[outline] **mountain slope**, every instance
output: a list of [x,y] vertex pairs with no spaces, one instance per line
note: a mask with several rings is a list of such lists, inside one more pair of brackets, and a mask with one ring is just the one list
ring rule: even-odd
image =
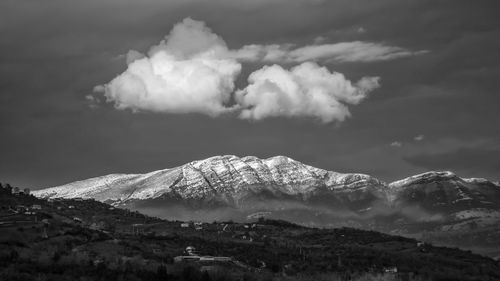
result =
[[[201,276],[199,269],[216,265],[218,277],[224,274],[224,280],[241,280],[244,272],[246,280],[272,280],[271,272],[285,273],[287,280],[327,280],[346,280],[393,280],[397,277],[391,273],[383,273],[389,268],[397,268],[400,280],[415,280],[409,276],[416,274],[419,280],[497,280],[500,276],[500,264],[492,259],[459,250],[425,244],[413,239],[350,228],[324,229],[308,228],[282,221],[264,219],[254,223],[229,223],[223,222],[194,224],[168,221],[142,215],[92,200],[79,200],[65,199],[49,201],[22,194],[13,195],[9,188],[0,188],[0,216],[2,220],[0,235],[0,280],[186,280],[186,263],[178,263],[174,257],[184,255],[187,244],[195,248],[204,259],[197,262],[194,256],[188,267],[194,273],[189,280],[207,280],[207,278],[196,279],[192,276]],[[40,207],[33,213],[11,208],[13,206],[32,206],[36,204]],[[214,263],[209,257],[214,256],[230,257]]]
[[36,195],[42,197],[54,197],[73,198],[78,197],[123,203],[135,200],[153,199],[170,196],[185,200],[215,201],[221,204],[236,207],[246,198],[267,193],[276,197],[285,196],[311,197],[320,192],[337,191],[351,191],[382,188],[386,185],[375,178],[362,174],[344,174],[332,172],[312,167],[283,156],[274,157],[262,160],[255,157],[217,156],[203,160],[194,161],[179,167],[157,171],[140,175],[114,174],[76,182],[61,186],[35,191]]
[[500,183],[478,178],[461,178],[451,172],[428,172],[391,183],[388,187],[396,194],[394,202],[395,208],[407,208],[415,214],[421,214],[429,219],[419,222],[411,222],[403,220],[396,221],[392,228],[387,228],[387,232],[414,237],[441,245],[459,247],[494,257],[500,257]]
[[451,246],[466,245],[470,248],[483,245],[487,251],[493,247],[500,248],[500,193],[500,184],[483,179],[469,179],[461,178],[451,172],[429,172],[413,176],[388,184],[368,175],[360,174],[344,174],[312,167],[284,156],[280,156],[264,159],[226,155],[191,162],[179,167],[151,172],[146,174],[115,174],[94,178],[34,192],[38,197],[91,198],[118,206],[133,209],[151,215],[169,219],[210,221],[215,220],[243,220],[263,213],[268,217],[287,220],[304,225],[330,227],[350,226],[421,238]]

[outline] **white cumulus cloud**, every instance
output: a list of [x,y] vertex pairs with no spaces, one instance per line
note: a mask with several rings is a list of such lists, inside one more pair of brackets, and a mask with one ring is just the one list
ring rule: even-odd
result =
[[303,116],[319,118],[322,122],[342,121],[350,115],[347,105],[360,103],[367,95],[371,91],[379,86],[379,77],[365,77],[354,84],[345,78],[343,74],[335,72],[330,72],[327,68],[318,66],[316,63],[306,62],[287,70],[278,65],[266,66],[252,73],[248,79],[249,85],[236,93],[236,100],[241,109],[240,117],[244,119],[260,120],[265,118],[278,116],[293,117]]
[[229,101],[234,88],[234,82],[241,69],[241,64],[234,59],[227,56],[228,50],[224,41],[201,22],[187,18],[175,26],[165,40],[158,45],[151,48],[147,56],[143,55],[136,51],[130,51],[127,55],[128,66],[126,70],[107,84],[94,88],[99,92],[103,92],[108,101],[114,103],[116,108],[158,112],[181,113],[196,112],[214,116],[230,110],[225,104]]
[[422,134],[420,134],[416,136],[413,138],[415,141],[420,141],[424,140],[425,136]]
[[403,145],[403,143],[399,141],[395,141],[391,143],[390,146],[395,147],[402,147]]
[[[242,119],[259,120],[274,116],[295,117],[303,116],[316,118],[324,122],[341,122],[351,115],[347,106],[358,104],[373,90],[379,87],[379,77],[365,77],[354,83],[350,81],[341,73],[331,72],[315,62],[322,61],[366,62],[413,55],[411,51],[402,48],[363,42],[349,42],[330,44],[310,45],[296,48],[293,44],[247,45],[237,50],[230,50],[223,39],[214,33],[202,22],[187,18],[176,24],[167,36],[158,45],[152,46],[147,54],[132,50],[125,55],[127,66],[126,70],[108,83],[94,87],[94,92],[103,94],[107,102],[114,104],[115,108],[142,111],[168,113],[198,113],[215,116],[230,112],[237,112]],[[251,74],[248,78],[249,84],[243,89],[235,91],[235,81],[241,70],[241,61],[252,61],[282,63],[301,63],[289,70],[277,65],[265,66]],[[101,98],[89,100],[93,104],[100,102]]]

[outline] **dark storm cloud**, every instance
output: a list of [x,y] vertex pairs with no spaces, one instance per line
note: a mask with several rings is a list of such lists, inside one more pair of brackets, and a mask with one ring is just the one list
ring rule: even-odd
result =
[[[483,151],[495,153],[485,140],[498,139],[500,135],[495,120],[500,120],[500,102],[496,83],[500,71],[498,1],[407,1],[393,0],[371,1],[351,0],[334,1],[278,0],[262,1],[224,0],[208,1],[110,0],[72,1],[64,0],[32,1],[5,0],[0,3],[0,181],[31,187],[43,187],[114,172],[142,172],[170,167],[218,154],[254,155],[264,157],[282,154],[319,167],[345,172],[366,172],[388,181],[415,173],[446,166],[454,158],[458,164],[448,166],[467,176],[499,177],[498,164]],[[94,86],[110,81],[127,68],[125,59],[118,59],[132,49],[144,53],[170,30],[173,24],[187,17],[204,21],[226,41],[229,49],[237,49],[249,44],[267,45],[292,43],[302,47],[316,40],[317,44],[358,41],[379,43],[411,50],[429,50],[427,54],[388,61],[360,62],[335,61],[320,63],[354,81],[366,76],[381,76],[381,87],[362,103],[350,109],[353,117],[340,125],[326,125],[310,120],[271,118],[259,123],[247,122],[227,117],[212,119],[197,114],[173,115],[134,114],[116,111],[109,104],[91,109],[85,96],[91,94]],[[235,82],[235,88],[245,88],[247,75],[263,67],[259,62],[245,63],[240,76]],[[421,142],[413,142],[413,138],[421,133],[426,136]],[[404,143],[399,149],[389,145],[396,140]],[[481,169],[466,168],[472,162]],[[458,150],[467,156],[458,159]]]

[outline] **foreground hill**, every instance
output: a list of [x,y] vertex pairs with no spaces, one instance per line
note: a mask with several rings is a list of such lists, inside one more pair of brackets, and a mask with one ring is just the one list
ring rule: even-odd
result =
[[[437,247],[408,238],[349,228],[327,229],[309,228],[282,221],[261,219],[244,223],[221,222],[205,223],[188,223],[168,221],[113,207],[107,204],[92,200],[73,199],[47,200],[27,195],[13,195],[5,190],[0,190],[0,280],[229,280],[376,280],[443,280],[498,280],[500,276],[500,265],[492,259],[452,248]],[[185,255],[184,249],[188,246],[196,247],[201,255],[227,257],[227,262],[212,264],[204,262],[174,262],[174,256]]]
[[460,246],[493,256],[499,255],[500,241],[500,184],[483,179],[471,179],[461,178],[450,172],[429,172],[387,184],[371,176],[363,174],[344,174],[312,167],[283,156],[261,159],[254,157],[216,156],[204,160],[194,161],[179,167],[138,175],[116,174],[76,182],[35,192],[36,196],[47,198],[90,198],[109,203],[117,207],[129,208],[151,215],[169,219],[213,221],[226,220],[244,221],[256,213],[265,214],[270,218],[282,219],[309,226],[334,227],[347,226],[374,230],[414,237],[453,246]]

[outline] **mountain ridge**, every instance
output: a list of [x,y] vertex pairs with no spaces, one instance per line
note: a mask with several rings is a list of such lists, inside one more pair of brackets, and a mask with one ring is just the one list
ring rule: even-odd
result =
[[[253,156],[249,156],[240,158],[233,155],[223,155],[190,162],[184,165],[172,168],[159,170],[143,174],[111,174],[73,182],[63,185],[35,191],[34,194],[44,197],[58,196],[63,197],[87,197],[113,184],[120,184],[120,181],[129,180],[131,184],[140,184],[142,180],[153,177],[163,180],[161,184],[164,192],[168,192],[172,190],[184,194],[186,198],[199,195],[195,190],[202,192],[215,191],[219,192],[228,191],[237,191],[246,186],[263,184],[289,187],[280,191],[290,192],[304,192],[308,190],[298,188],[313,185],[324,185],[334,188],[341,186],[356,186],[356,182],[367,181],[375,183],[382,183],[381,181],[365,174],[346,174],[328,171],[310,166],[284,156],[278,156],[262,159]],[[144,195],[146,199],[156,195],[154,186],[148,190],[137,188],[135,196]],[[151,186],[160,182],[151,182]],[[73,187],[73,194],[68,190]],[[126,199],[122,197],[113,199]],[[88,187],[83,190],[83,186]]]
[[416,238],[433,243],[473,250],[493,257],[500,255],[500,228],[500,184],[482,178],[462,178],[449,171],[430,171],[388,183],[366,174],[340,173],[310,166],[285,156],[279,156],[262,159],[253,156],[239,157],[232,155],[223,155],[190,162],[181,166],[139,174],[111,174],[32,192],[35,196],[47,198],[53,197],[94,199],[119,207],[139,211],[145,214],[172,220],[218,221],[225,220],[244,221],[255,214],[265,214],[267,218],[280,219],[307,226],[333,228],[345,226],[373,230]]
[[[128,196],[109,198],[113,200],[144,199],[158,196],[162,193],[174,191],[182,195],[183,198],[195,198],[211,192],[238,192],[244,187],[261,184],[288,187],[280,190],[286,193],[303,193],[311,190],[311,186],[324,186],[332,190],[336,189],[355,188],[380,185],[390,189],[398,189],[411,184],[430,182],[438,180],[454,180],[469,183],[480,183],[500,187],[499,183],[480,178],[462,178],[449,171],[431,171],[408,177],[388,183],[366,174],[358,173],[340,173],[317,168],[300,162],[285,156],[276,156],[265,159],[260,159],[254,156],[239,157],[232,155],[222,155],[200,160],[196,160],[177,167],[158,170],[142,174],[132,174],[116,173],[73,182],[59,186],[42,189],[33,192],[36,196],[47,197],[59,196],[65,198],[79,197],[88,198],[113,186],[128,185],[140,185],[134,191],[123,189]],[[149,183],[149,189],[140,186],[148,179],[155,178],[157,179]]]

